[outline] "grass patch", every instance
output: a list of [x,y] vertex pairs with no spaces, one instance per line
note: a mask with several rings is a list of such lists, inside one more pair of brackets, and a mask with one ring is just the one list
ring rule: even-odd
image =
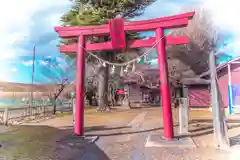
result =
[[58,117],[71,116],[72,114],[72,112],[63,112],[61,113],[57,113],[56,116]]
[[26,158],[38,155],[38,153],[45,147],[43,146],[48,146],[48,142],[52,141],[59,130],[55,128],[44,126],[11,126],[11,131],[0,134],[0,143],[2,144],[2,148],[0,150],[0,154],[5,154],[10,159],[17,159]]
[[7,106],[0,106],[0,111],[4,111],[6,107]]
[[[14,160],[14,159],[19,160],[27,158],[36,159],[35,156],[51,155],[52,152],[55,146],[51,147],[55,143],[58,138],[67,133],[73,132],[69,130],[59,130],[58,127],[65,126],[72,126],[72,112],[64,112],[59,114],[53,119],[51,119],[41,122],[41,126],[10,126],[11,131],[5,132],[0,135],[0,142],[3,146],[3,148],[0,148],[0,155],[3,154],[8,155],[9,159]],[[114,124],[125,124],[130,121],[138,114],[143,111],[139,110],[116,110],[114,109],[109,112],[96,112],[96,108],[86,108],[84,117],[85,121],[85,127],[98,127],[103,126],[103,129],[100,131],[90,131],[90,133],[106,133],[109,131],[104,130],[104,127],[110,126]]]

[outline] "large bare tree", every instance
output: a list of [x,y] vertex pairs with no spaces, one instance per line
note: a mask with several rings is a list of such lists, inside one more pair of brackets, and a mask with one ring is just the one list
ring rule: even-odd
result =
[[186,45],[178,45],[172,46],[167,49],[168,54],[170,75],[175,80],[179,80],[184,77],[193,76],[195,72],[195,74],[199,74],[207,70],[208,70],[208,54],[212,51],[216,50],[217,44],[223,43],[223,37],[213,23],[210,12],[200,7],[192,7],[188,8],[184,8],[184,12],[189,11],[195,11],[195,16],[190,22],[187,27],[173,30],[170,34],[175,36],[180,35],[184,35],[190,38],[190,43]]

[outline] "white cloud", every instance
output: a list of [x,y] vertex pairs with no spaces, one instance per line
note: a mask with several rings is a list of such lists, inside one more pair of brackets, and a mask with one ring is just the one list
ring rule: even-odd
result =
[[33,65],[33,61],[31,60],[27,61],[23,61],[22,64],[25,66],[32,66]]
[[224,29],[230,30],[236,32],[236,34],[240,35],[240,22],[237,18],[236,15],[238,15],[240,14],[239,5],[240,4],[239,1],[235,0],[230,0],[226,1],[222,0],[205,0],[204,5],[204,7],[210,10],[213,16],[213,20],[215,24]]
[[8,67],[9,66],[1,65],[0,66],[1,70],[0,75],[0,80],[1,82],[5,82],[9,81],[10,77],[10,73]]
[[16,60],[11,59],[6,61],[8,64],[16,64],[17,63]]
[[234,53],[236,55],[240,55],[240,40],[236,40],[234,41],[229,43],[224,47],[219,49],[219,52],[230,53]]
[[227,53],[233,53],[234,55],[232,56],[240,56],[240,40],[237,40],[233,41],[234,42],[228,44],[226,47],[227,48],[223,48],[225,49]]
[[[11,49],[2,45],[1,47],[0,45],[0,60],[11,59],[17,58],[16,57],[15,52]],[[1,44],[1,40],[0,42]]]
[[[1,21],[0,26],[0,35],[2,38],[0,41],[0,59],[4,59],[15,58],[15,57],[20,54],[16,51],[17,47],[12,47],[12,45],[17,42],[18,44],[19,42],[24,43],[29,37],[29,31],[34,22],[32,19],[32,15],[44,9],[48,8],[53,9],[57,7],[66,6],[66,8],[69,4],[69,0],[60,0],[56,1],[42,0],[11,0],[9,1],[4,1],[0,6],[0,17]],[[52,29],[52,26],[57,24],[61,13],[52,13],[54,14],[50,15],[44,23],[45,23],[46,29]],[[38,32],[40,31],[35,31]]]
[[[50,41],[49,44],[55,46],[57,46],[59,43],[58,44],[59,40],[57,39]],[[51,59],[51,56],[47,56],[50,57]]]
[[11,68],[12,73],[13,72],[16,72],[17,70],[17,68]]
[[43,66],[45,66],[49,65],[49,63],[45,61],[41,60],[39,60],[39,64]]
[[5,82],[9,81],[9,79],[6,75],[0,74],[0,82]]
[[66,61],[64,59],[60,57],[56,57],[56,61],[59,63],[65,63]]
[[69,67],[69,64],[67,63],[72,63],[70,61],[68,62],[64,59],[60,57],[56,57],[56,62],[57,62],[59,67],[63,69],[65,69]]
[[235,54],[232,56],[239,56],[240,54],[240,22],[237,18],[238,15],[240,15],[240,11],[239,6],[240,2],[236,0],[226,0],[228,1],[220,0],[204,0],[204,7],[210,11],[211,12],[213,21],[215,25],[221,29],[226,30],[233,34],[234,38],[232,41],[230,41],[228,45],[225,49],[228,51],[234,51],[231,53]]
[[180,13],[182,11],[183,7],[190,6],[199,2],[199,0],[171,0],[173,1],[165,0],[157,0],[157,1],[153,3],[153,4],[149,6],[145,9],[144,14],[138,17],[135,17],[134,20],[138,20],[147,19],[157,18],[165,16],[168,16]]
[[[168,1],[168,2],[165,0],[157,0],[157,1],[153,3],[153,4],[146,8],[143,15],[138,17],[136,17],[132,20],[138,20],[147,19],[158,18],[160,17],[169,15],[174,14],[180,11],[181,5],[178,4],[180,3],[173,3]],[[175,12],[173,13],[170,12]],[[162,7],[159,7],[160,6]],[[160,8],[162,9],[159,9]]]

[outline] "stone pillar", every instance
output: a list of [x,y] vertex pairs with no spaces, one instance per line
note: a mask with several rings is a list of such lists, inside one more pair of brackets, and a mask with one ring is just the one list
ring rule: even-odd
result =
[[188,99],[186,98],[179,98],[179,134],[183,135],[184,134],[188,134],[188,122],[189,118],[188,103]]

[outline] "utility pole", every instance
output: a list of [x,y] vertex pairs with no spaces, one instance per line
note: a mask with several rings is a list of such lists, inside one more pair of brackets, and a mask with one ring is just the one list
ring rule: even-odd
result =
[[211,82],[211,87],[212,105],[212,113],[213,119],[214,135],[216,146],[221,149],[224,149],[229,147],[229,140],[227,134],[227,127],[225,119],[224,108],[222,101],[222,98],[219,89],[217,78],[216,66],[215,57],[215,53],[213,52],[212,51],[209,55],[209,63]]
[[36,49],[35,45],[34,44],[33,52],[33,56],[32,63],[33,61],[32,70],[32,76],[31,85],[32,85],[31,89],[30,102],[29,111],[29,115],[33,114],[32,113],[33,101],[33,89],[34,79],[35,67],[35,63]]

